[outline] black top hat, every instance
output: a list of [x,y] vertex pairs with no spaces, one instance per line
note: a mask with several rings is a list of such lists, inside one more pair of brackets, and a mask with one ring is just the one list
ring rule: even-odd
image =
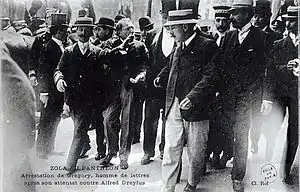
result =
[[169,11],[172,10],[176,10],[176,1],[174,0],[161,0],[162,6],[162,8],[160,12],[165,15],[167,16]]
[[118,14],[115,18],[115,23],[116,23],[120,20],[124,18],[126,18],[126,16],[122,14]]
[[154,23],[152,22],[150,17],[149,16],[146,16],[139,18],[139,26],[141,31],[145,30],[149,30],[153,29],[153,27]]
[[74,27],[94,27],[97,26],[93,24],[93,18],[87,17],[80,17],[78,18],[77,18],[73,26]]
[[78,12],[78,17],[86,17],[87,15],[87,10],[85,7],[84,9],[80,9]]
[[54,13],[52,14],[51,15],[51,27],[56,26],[63,26],[68,27],[67,22],[67,15],[64,13]]
[[255,13],[260,14],[261,14],[269,16],[272,14],[271,9],[271,2],[267,0],[257,0],[255,1],[255,5],[254,9]]
[[193,10],[193,14],[195,17],[196,18],[200,18],[200,15],[198,13],[199,5],[199,1],[201,0],[179,0],[179,5],[178,10],[188,9],[192,9]]
[[215,11],[215,17],[228,17],[229,19],[230,15],[228,11],[230,8],[229,6],[221,5],[215,5],[217,6],[213,6],[213,8]]
[[115,29],[114,24],[114,20],[110,18],[105,17],[101,17],[96,25],[100,27],[107,27],[113,29]]
[[298,12],[300,11],[300,7],[296,6],[289,6],[287,10],[287,14],[281,16],[284,18],[289,19],[297,19],[298,17]]

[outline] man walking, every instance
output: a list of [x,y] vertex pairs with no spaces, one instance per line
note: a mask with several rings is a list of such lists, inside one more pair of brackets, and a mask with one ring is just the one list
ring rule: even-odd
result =
[[226,33],[221,44],[222,61],[220,65],[222,76],[222,89],[220,94],[223,94],[224,98],[223,107],[227,117],[230,117],[227,122],[229,127],[233,129],[235,141],[234,148],[234,155],[233,168],[231,173],[234,191],[245,191],[242,182],[244,178],[246,170],[248,149],[248,138],[251,121],[257,119],[260,115],[260,106],[262,98],[262,92],[263,82],[266,66],[266,46],[264,45],[265,33],[258,28],[251,25],[251,19],[253,16],[253,4],[252,0],[234,0],[232,7],[229,11],[231,15],[232,26],[237,29]]
[[53,13],[51,16],[51,23],[50,32],[52,37],[49,41],[45,46],[44,50],[42,57],[45,58],[44,62],[37,62],[34,71],[36,72],[39,88],[39,99],[41,103],[41,115],[38,134],[36,148],[39,157],[43,158],[47,158],[51,153],[54,149],[56,132],[61,118],[60,116],[62,111],[64,99],[64,94],[58,91],[53,83],[53,73],[64,51],[64,46],[62,42],[66,41],[67,37],[67,29],[68,27],[66,14]]
[[[103,131],[103,119],[102,114],[103,110],[104,90],[103,91],[104,83],[104,69],[103,64],[99,62],[98,56],[101,50],[101,49],[93,45],[89,42],[89,38],[93,35],[93,19],[88,17],[81,17],[76,20],[75,28],[76,26],[79,39],[79,41],[73,45],[66,48],[64,53],[61,58],[54,75],[54,81],[57,87],[60,92],[65,92],[65,99],[70,108],[71,116],[74,122],[74,132],[73,139],[69,153],[66,167],[68,174],[72,174],[76,169],[76,165],[82,149],[91,121],[91,114],[94,112],[97,117],[96,119],[96,135],[98,138],[101,134],[97,133]],[[105,144],[97,142],[97,146],[98,154],[101,150],[105,150]],[[101,139],[97,138],[95,139],[99,140]]]
[[[155,87],[153,83],[154,80],[160,71],[166,66],[167,66],[170,60],[170,55],[175,45],[174,39],[165,27],[161,26],[162,27],[149,31],[146,38],[145,43],[149,51],[149,68],[147,72],[146,79],[146,91],[145,108],[144,131],[144,140],[143,145],[144,155],[141,160],[141,164],[144,165],[151,163],[151,159],[155,154],[155,146],[158,126],[158,122],[160,117],[160,110],[164,115],[165,102],[165,92],[164,88],[160,87]],[[176,9],[175,1],[162,0],[162,8],[161,12],[162,20],[163,25],[167,21],[168,11]],[[161,141],[159,146],[160,154],[160,158],[163,158],[164,141],[165,119],[162,114],[162,124]]]
[[[265,107],[263,113],[268,114],[272,110],[276,112],[280,112],[280,119],[282,123],[286,108],[288,108],[288,116],[287,141],[287,154],[281,159],[285,160],[284,173],[284,177],[283,182],[290,185],[294,184],[291,175],[291,168],[294,161],[298,146],[298,87],[299,65],[300,64],[298,50],[299,43],[298,24],[298,15],[300,8],[293,6],[288,8],[287,14],[282,16],[287,19],[287,23],[286,28],[288,32],[288,36],[278,41],[275,41],[274,46],[270,55],[270,66],[267,72],[267,79],[271,84],[265,95],[270,96],[263,99],[270,100],[275,97],[276,103],[271,104],[265,101]],[[275,110],[278,104],[282,110]]]
[[164,25],[169,27],[171,35],[173,36],[177,46],[171,55],[170,64],[163,69],[158,76],[155,81],[156,86],[166,86],[166,101],[165,114],[166,118],[164,155],[162,165],[163,186],[162,191],[167,192],[174,192],[177,178],[180,171],[180,167],[185,137],[187,138],[188,153],[189,161],[189,170],[188,183],[183,191],[196,191],[196,187],[200,181],[201,175],[203,171],[205,160],[206,146],[209,128],[209,109],[213,93],[214,86],[213,82],[214,70],[214,56],[217,52],[218,48],[215,42],[200,35],[193,30],[197,21],[197,15],[193,14],[193,9],[187,9],[185,10],[169,11],[168,20]]

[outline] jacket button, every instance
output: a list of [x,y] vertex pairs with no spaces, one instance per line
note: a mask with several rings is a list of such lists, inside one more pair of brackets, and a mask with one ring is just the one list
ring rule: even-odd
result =
[[78,76],[81,78],[82,78],[82,75]]

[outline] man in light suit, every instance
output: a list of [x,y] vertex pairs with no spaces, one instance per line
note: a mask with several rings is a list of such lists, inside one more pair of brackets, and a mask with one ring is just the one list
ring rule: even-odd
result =
[[[88,17],[81,17],[76,20],[75,28],[77,26],[77,32],[79,37],[79,41],[73,45],[66,48],[60,60],[54,75],[54,81],[58,90],[61,92],[65,92],[65,102],[70,108],[71,116],[74,122],[74,132],[73,139],[69,153],[66,167],[68,174],[72,174],[76,169],[76,165],[84,144],[89,126],[92,120],[91,115],[94,112],[97,117],[95,122],[96,126],[96,137],[100,136],[102,134],[97,134],[98,131],[103,132],[103,120],[102,113],[104,109],[103,103],[104,101],[104,69],[103,65],[99,60],[98,55],[102,49],[93,45],[89,42],[89,38],[94,34],[92,30],[95,25],[93,23],[93,19]],[[97,151],[105,150],[104,142],[100,143],[97,142],[98,146]]]
[[206,149],[209,127],[210,105],[214,95],[214,85],[215,55],[218,51],[217,44],[212,40],[202,36],[194,30],[195,25],[197,22],[197,15],[194,14],[192,8],[183,10],[169,11],[168,20],[164,25],[169,27],[171,33],[177,45],[171,55],[169,65],[164,68],[155,80],[155,85],[166,87],[166,100],[165,115],[166,119],[165,136],[165,143],[162,167],[163,186],[161,191],[168,192],[174,192],[176,184],[177,177],[180,171],[180,167],[185,137],[187,138],[188,154],[190,167],[189,168],[188,182],[184,190],[185,192],[190,191],[196,191],[196,187],[199,183],[204,168]]

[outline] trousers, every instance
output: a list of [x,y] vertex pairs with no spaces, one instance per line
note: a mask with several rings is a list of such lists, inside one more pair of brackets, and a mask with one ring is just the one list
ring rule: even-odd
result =
[[171,106],[170,111],[166,118],[165,139],[164,156],[162,164],[162,173],[163,183],[162,192],[174,192],[177,178],[180,172],[180,167],[182,160],[182,156],[184,144],[184,138],[187,137],[187,149],[189,165],[188,183],[195,186],[200,182],[201,174],[203,171],[205,161],[205,157],[208,137],[209,127],[209,120],[207,120],[196,122],[189,122],[184,120],[181,115],[179,107],[179,102],[178,98],[176,98]]
[[[165,108],[165,101],[157,98],[151,97],[148,98],[146,98],[145,105],[145,110],[144,131],[144,139],[143,146],[144,154],[146,154],[150,156],[150,157],[154,157],[155,153],[155,146],[157,134],[158,123],[160,116],[160,110]],[[164,136],[165,122],[164,115],[162,115],[162,122],[163,120],[162,127],[161,142],[159,146],[160,151],[163,151],[164,145]]]

